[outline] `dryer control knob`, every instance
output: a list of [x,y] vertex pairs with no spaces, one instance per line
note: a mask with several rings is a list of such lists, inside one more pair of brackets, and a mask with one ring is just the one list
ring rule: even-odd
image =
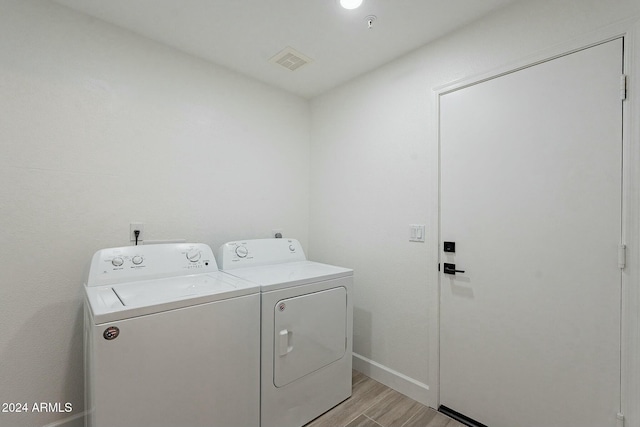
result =
[[135,265],[140,265],[143,261],[143,260],[142,256],[139,256],[137,255],[132,258],[132,263]]
[[186,254],[186,256],[189,261],[194,263],[199,261],[201,258],[202,254],[200,250],[196,249],[190,249]]
[[123,258],[119,257],[114,257],[116,258],[113,258],[111,263],[112,263],[113,266],[118,267],[122,266],[124,262]]
[[248,253],[248,249],[246,247],[242,246],[237,246],[235,250],[235,252],[238,257],[243,258],[247,257]]
[[291,250],[292,252],[295,251],[295,246],[293,245],[289,245],[290,252]]

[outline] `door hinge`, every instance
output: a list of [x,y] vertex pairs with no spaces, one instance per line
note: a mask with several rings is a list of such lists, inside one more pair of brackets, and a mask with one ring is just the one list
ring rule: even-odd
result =
[[618,267],[623,270],[626,266],[626,245],[622,244],[620,244],[618,248]]
[[627,98],[627,75],[623,74],[622,76],[621,74],[620,85],[620,97],[622,101],[626,100]]
[[624,414],[622,413],[617,413],[616,417],[617,421],[616,427],[624,427]]

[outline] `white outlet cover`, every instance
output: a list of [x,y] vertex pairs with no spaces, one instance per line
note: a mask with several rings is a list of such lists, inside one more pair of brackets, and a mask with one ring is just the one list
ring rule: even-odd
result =
[[140,233],[138,238],[138,242],[142,242],[144,239],[144,223],[140,222],[131,222],[130,225],[130,241],[135,242],[136,240],[134,232],[136,230],[140,230]]

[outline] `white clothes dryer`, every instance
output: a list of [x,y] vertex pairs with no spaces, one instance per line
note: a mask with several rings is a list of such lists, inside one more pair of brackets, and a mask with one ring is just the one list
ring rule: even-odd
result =
[[259,239],[227,243],[219,248],[217,256],[220,270],[260,285],[262,307],[261,330],[262,345],[261,360],[261,427],[300,427],[351,396],[353,289],[353,271],[345,268],[308,261],[299,242],[294,239]]
[[202,244],[162,244],[164,245],[133,246],[100,250],[93,256],[85,288],[85,386],[87,413],[85,425],[89,427],[175,426],[194,427],[259,427],[260,305],[259,287],[254,284],[218,271],[214,256],[209,246]]

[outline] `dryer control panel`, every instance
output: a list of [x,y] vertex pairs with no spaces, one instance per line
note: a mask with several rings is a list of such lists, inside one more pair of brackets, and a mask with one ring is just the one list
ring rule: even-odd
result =
[[272,239],[260,239],[236,241],[227,243],[223,245],[218,249],[217,256],[218,267],[222,270],[229,270],[239,268],[251,267],[299,261],[305,261],[306,257],[299,241],[295,239],[277,238]]
[[103,249],[95,253],[92,259],[86,286],[97,286],[167,277],[182,276],[186,274],[205,273],[218,271],[216,261],[212,251],[208,245],[199,243],[182,243],[176,244],[141,245]]

